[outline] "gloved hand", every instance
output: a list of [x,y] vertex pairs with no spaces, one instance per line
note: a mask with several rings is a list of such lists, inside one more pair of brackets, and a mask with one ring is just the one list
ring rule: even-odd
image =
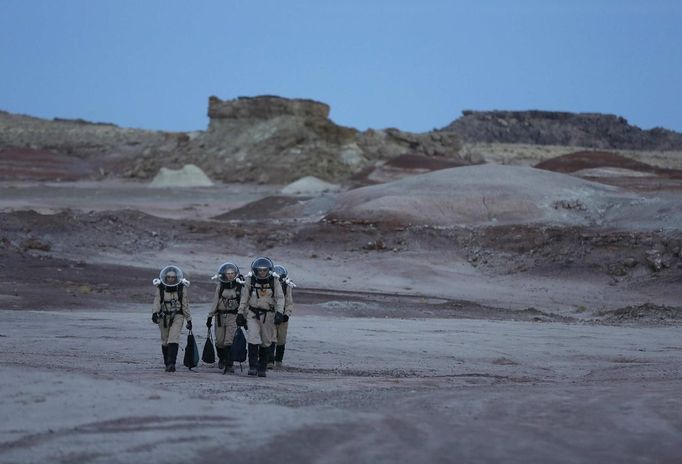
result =
[[289,318],[289,315],[285,314],[284,314],[283,318],[283,322],[286,322],[284,323],[288,322]]
[[278,311],[276,312],[275,313],[274,320],[274,324],[277,325],[278,325],[284,322],[284,314]]
[[209,316],[206,321],[206,327],[210,329],[212,325],[212,317]]
[[187,321],[186,326],[187,329],[191,331],[192,329],[192,321]]
[[160,323],[159,322],[159,314],[157,313],[153,313],[152,316],[152,322],[156,324]]
[[238,313],[236,317],[236,322],[237,326],[244,327],[248,324],[247,323],[246,319],[242,313]]

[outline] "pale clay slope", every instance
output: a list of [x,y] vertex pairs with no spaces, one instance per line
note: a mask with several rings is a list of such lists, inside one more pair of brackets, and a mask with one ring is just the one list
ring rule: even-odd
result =
[[440,226],[539,223],[571,225],[599,225],[609,209],[628,206],[641,200],[639,196],[614,187],[588,181],[571,176],[527,167],[498,165],[491,164],[454,168],[406,178],[390,183],[357,189],[339,195],[337,203],[331,212],[331,216],[343,219],[367,221],[382,221]]

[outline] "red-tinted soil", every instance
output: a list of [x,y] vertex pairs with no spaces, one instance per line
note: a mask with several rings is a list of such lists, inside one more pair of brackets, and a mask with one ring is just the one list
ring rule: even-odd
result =
[[71,181],[91,178],[97,174],[97,169],[88,161],[64,154],[60,154],[45,150],[36,150],[28,148],[13,148],[0,151],[0,180],[54,180]]
[[580,151],[540,162],[535,167],[541,169],[557,172],[570,173],[586,169],[609,167],[625,169],[653,174],[663,178],[674,179],[682,179],[682,171],[678,170],[659,168],[615,153],[602,151]]

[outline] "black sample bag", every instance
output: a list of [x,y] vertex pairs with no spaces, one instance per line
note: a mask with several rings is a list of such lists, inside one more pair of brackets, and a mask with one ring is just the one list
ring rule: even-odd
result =
[[247,342],[242,328],[238,327],[235,332],[230,350],[232,360],[235,362],[244,362],[247,357]]
[[183,362],[184,366],[191,370],[192,368],[197,366],[199,361],[199,355],[198,348],[196,343],[195,338],[191,330],[187,336],[187,344],[186,344]]
[[202,358],[201,358],[204,363],[211,364],[215,363],[215,352],[213,344],[213,341],[210,328],[209,327],[208,332],[207,339],[204,345],[202,354]]

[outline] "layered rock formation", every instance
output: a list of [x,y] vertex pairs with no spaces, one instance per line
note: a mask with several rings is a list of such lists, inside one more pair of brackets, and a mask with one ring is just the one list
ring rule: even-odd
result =
[[453,134],[428,133],[418,134],[403,132],[396,129],[359,131],[355,129],[338,125],[329,119],[330,106],[313,100],[283,98],[274,96],[259,96],[223,101],[215,97],[210,97],[208,113],[210,120],[208,130],[201,133],[180,150],[184,158],[192,160],[213,178],[225,181],[252,181],[268,183],[288,183],[304,176],[314,176],[331,182],[344,182],[353,174],[377,161],[408,153],[414,153],[457,158],[459,147],[458,138]]
[[542,111],[477,111],[465,110],[461,117],[442,129],[444,132],[453,133],[466,142],[474,142],[521,143],[526,144],[575,146],[605,149],[644,150],[682,150],[682,134],[662,128],[643,130],[628,123],[626,119],[615,115],[594,113],[577,113]]

